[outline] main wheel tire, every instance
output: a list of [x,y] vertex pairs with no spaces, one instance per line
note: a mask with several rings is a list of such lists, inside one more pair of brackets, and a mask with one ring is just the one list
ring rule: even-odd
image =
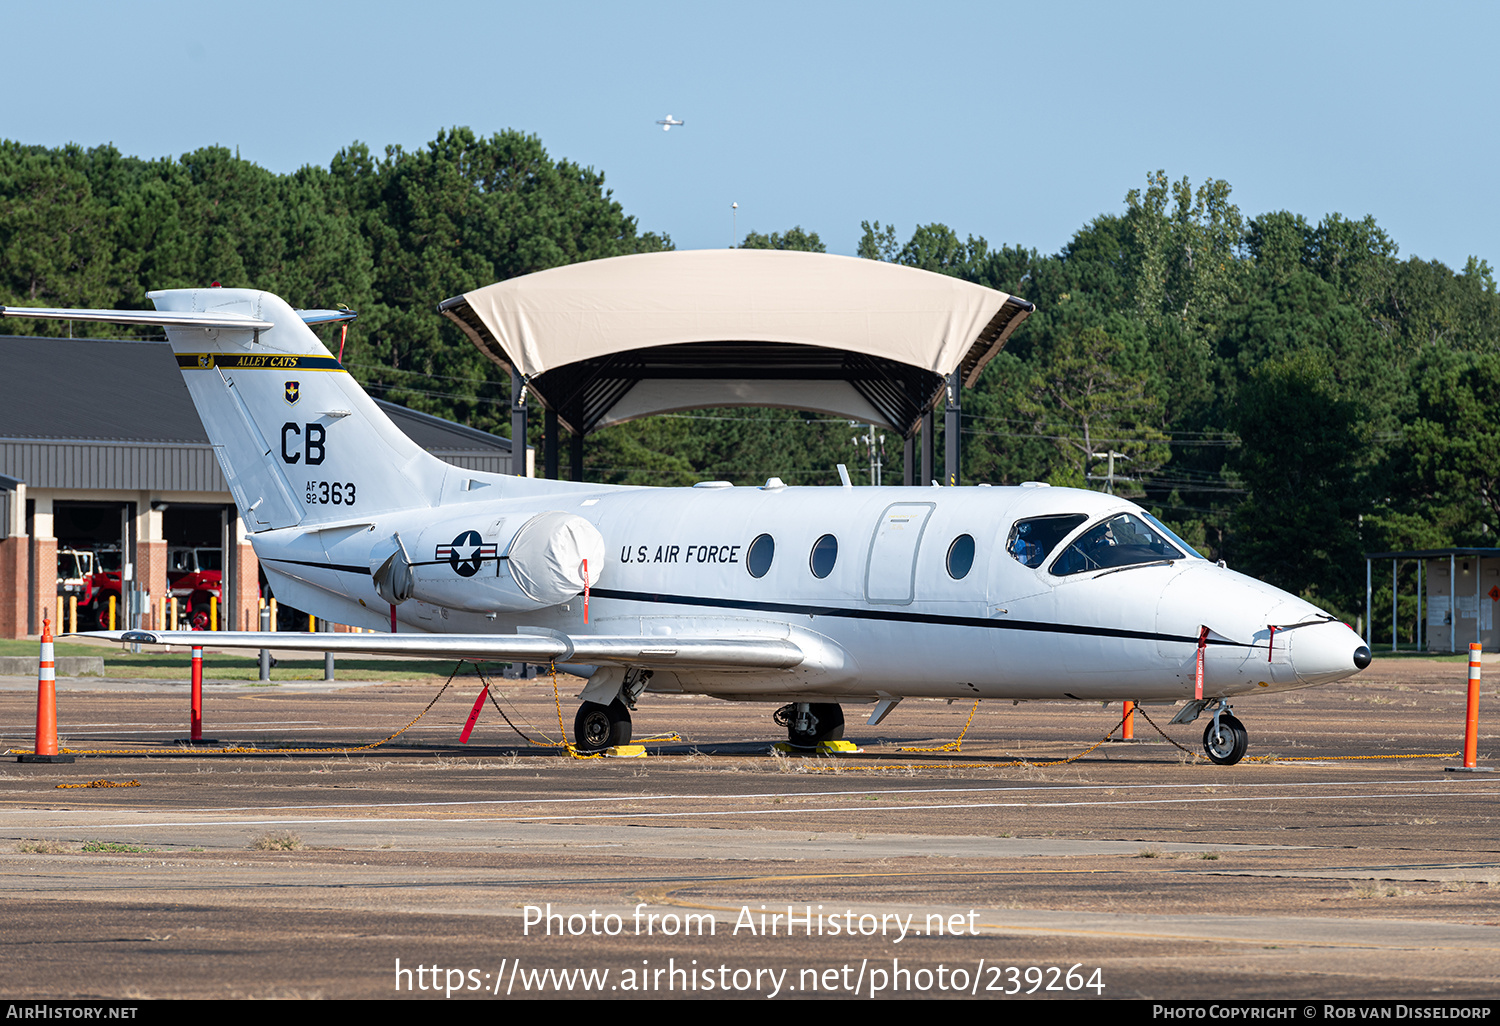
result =
[[788,725],[788,740],[792,746],[802,748],[815,748],[820,742],[838,740],[843,737],[844,719],[841,706],[833,703],[816,703],[810,705],[809,709],[814,721],[811,732],[805,733],[797,731],[795,710],[793,710]]
[[618,698],[608,706],[592,702],[582,702],[575,716],[575,746],[579,751],[589,753],[603,751],[611,747],[628,744],[632,735],[632,724],[628,708]]
[[1233,765],[1239,762],[1245,754],[1248,746],[1248,734],[1243,724],[1234,715],[1224,714],[1218,717],[1218,728],[1216,732],[1214,722],[1210,721],[1205,730],[1203,738],[1204,749],[1210,760],[1219,765]]

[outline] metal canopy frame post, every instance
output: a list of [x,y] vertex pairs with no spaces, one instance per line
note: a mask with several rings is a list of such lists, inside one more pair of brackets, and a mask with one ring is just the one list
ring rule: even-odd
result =
[[1456,652],[1456,554],[1450,554],[1450,589],[1448,618],[1450,627],[1450,652]]
[[527,411],[525,405],[525,386],[521,373],[513,367],[511,374],[511,473],[516,476],[527,476],[526,468]]
[[915,465],[916,455],[916,446],[914,434],[909,433],[904,436],[903,443],[903,485],[908,487],[913,486],[917,483],[917,469]]
[[1398,642],[1398,622],[1397,618],[1398,608],[1398,559],[1392,558],[1392,582],[1393,586],[1392,605],[1392,630],[1391,641],[1393,654],[1397,652]]
[[945,484],[951,487],[959,485],[961,433],[961,412],[959,392],[961,384],[957,370],[948,375],[946,390],[946,399],[944,423],[945,439]]
[[921,477],[918,483],[925,488],[934,479],[935,469],[935,416],[933,410],[929,409],[922,415],[921,438]]
[[582,482],[584,478],[584,434],[574,432],[571,436],[570,451],[570,479],[575,482]]
[[559,441],[558,437],[559,423],[556,411],[549,407],[544,410],[544,469],[543,476],[550,480],[557,480],[559,476]]
[[1367,646],[1373,650],[1373,628],[1372,579],[1372,559],[1367,556],[1366,595],[1365,640]]

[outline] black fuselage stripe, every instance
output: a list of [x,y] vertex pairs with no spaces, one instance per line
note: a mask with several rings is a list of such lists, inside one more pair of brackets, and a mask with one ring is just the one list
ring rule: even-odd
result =
[[[594,588],[590,592],[593,597],[656,604],[682,605],[800,615],[944,626],[959,626],[985,629],[1062,634],[1068,635],[1191,644],[1197,645],[1198,637],[1085,625],[1018,620],[1006,620],[887,610],[808,605]],[[267,557],[264,562],[277,562],[354,574],[368,578],[369,570],[365,567]],[[1209,637],[1207,644],[1251,649],[1260,646]]]
[[365,577],[370,577],[370,572],[367,567],[335,564],[323,562],[287,559],[278,557],[266,557],[262,561],[288,564],[355,574]]
[[[323,562],[287,559],[279,557],[265,557],[262,562],[275,562],[355,574],[369,577],[371,572],[365,567],[350,565],[333,564]],[[407,565],[413,567],[450,565],[450,559],[413,562]],[[482,557],[478,563],[506,561],[509,556]],[[462,559],[460,562],[471,562]]]
[[[997,630],[1008,630],[1194,644],[1198,643],[1197,636],[1182,636],[1117,628],[1018,620],[1004,620],[890,610],[816,606],[746,600],[622,591],[595,587],[590,593],[596,597],[652,603],[689,605],[802,615],[933,625],[959,626]],[[1251,648],[1258,646],[1211,638],[1206,642],[1211,645]]]

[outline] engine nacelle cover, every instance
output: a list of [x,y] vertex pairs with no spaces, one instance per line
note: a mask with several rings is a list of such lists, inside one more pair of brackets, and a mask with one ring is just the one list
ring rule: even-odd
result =
[[[523,514],[497,518],[482,524],[471,518],[445,521],[422,529],[415,542],[400,546],[393,538],[376,545],[371,554],[372,575],[383,598],[400,595],[451,609],[475,612],[528,611],[559,605],[582,593],[586,582],[592,588],[603,574],[606,542],[590,521],[569,512],[549,511],[527,516]],[[410,559],[410,587],[402,569]]]

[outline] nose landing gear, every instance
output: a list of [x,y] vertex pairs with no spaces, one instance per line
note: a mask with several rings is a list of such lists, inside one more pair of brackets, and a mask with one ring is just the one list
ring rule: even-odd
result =
[[1227,705],[1221,705],[1205,729],[1203,740],[1204,750],[1210,760],[1219,765],[1234,765],[1242,759],[1248,747],[1248,734],[1242,722],[1229,712]]
[[1211,761],[1220,765],[1233,765],[1242,760],[1248,747],[1248,733],[1242,722],[1231,713],[1229,703],[1222,697],[1190,700],[1171,720],[1171,724],[1187,724],[1193,722],[1206,711],[1212,710],[1212,717],[1203,735],[1204,751]]

